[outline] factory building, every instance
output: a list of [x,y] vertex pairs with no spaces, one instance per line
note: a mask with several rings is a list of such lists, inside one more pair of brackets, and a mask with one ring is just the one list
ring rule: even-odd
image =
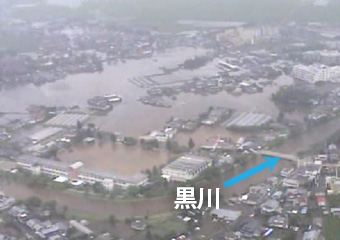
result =
[[237,115],[233,117],[224,124],[227,129],[235,129],[244,130],[258,128],[264,127],[272,121],[272,119],[270,116],[263,114],[259,113],[245,112],[243,113],[237,114]]
[[89,116],[84,114],[74,114],[69,113],[65,114],[59,114],[51,119],[45,123],[45,125],[50,126],[68,128],[74,128],[76,127],[78,122],[82,123],[82,124],[88,120]]
[[33,144],[36,144],[49,139],[58,134],[62,132],[62,129],[60,128],[53,127],[49,127],[32,134],[29,138]]
[[187,156],[183,156],[177,159],[166,166],[162,169],[162,176],[169,181],[176,181],[185,182],[189,180],[191,180],[195,178],[205,169],[210,166],[212,160],[205,158],[197,156],[189,155]]

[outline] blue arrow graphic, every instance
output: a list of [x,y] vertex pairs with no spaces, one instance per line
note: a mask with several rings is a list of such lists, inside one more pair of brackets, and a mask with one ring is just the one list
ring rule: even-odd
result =
[[272,172],[274,168],[277,163],[280,159],[281,158],[268,157],[264,156],[264,157],[266,161],[253,168],[250,169],[244,172],[239,175],[224,182],[224,186],[227,188],[254,175],[264,170],[269,167]]

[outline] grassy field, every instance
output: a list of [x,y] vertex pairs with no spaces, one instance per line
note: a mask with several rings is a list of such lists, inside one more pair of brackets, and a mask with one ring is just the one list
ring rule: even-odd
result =
[[328,216],[323,219],[323,235],[325,239],[326,240],[340,240],[340,218],[335,217],[331,216]]
[[183,232],[186,228],[186,224],[177,218],[175,214],[164,214],[160,215],[157,215],[152,217],[147,221],[150,225],[150,230],[153,235],[157,235],[161,237],[165,237],[175,233]]

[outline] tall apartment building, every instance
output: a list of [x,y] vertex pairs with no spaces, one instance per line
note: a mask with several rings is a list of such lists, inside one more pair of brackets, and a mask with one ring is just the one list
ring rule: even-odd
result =
[[295,65],[293,68],[292,75],[294,78],[302,80],[307,82],[311,84],[315,84],[317,82],[323,82],[327,81],[334,82],[340,82],[340,68],[339,66],[329,67],[322,65]]
[[315,63],[319,63],[327,65],[335,65],[340,64],[340,52],[336,51],[307,51],[302,54],[302,57],[304,61],[311,64]]

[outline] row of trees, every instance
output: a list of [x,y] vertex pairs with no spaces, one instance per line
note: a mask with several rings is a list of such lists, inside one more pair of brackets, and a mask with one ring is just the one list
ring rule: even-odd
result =
[[145,149],[159,149],[163,147],[170,152],[177,153],[181,153],[186,152],[193,149],[195,147],[195,143],[193,139],[191,137],[188,142],[188,146],[182,146],[176,141],[174,141],[169,139],[166,141],[164,146],[156,139],[155,139],[151,141],[147,141],[143,139],[140,142],[141,147]]
[[68,207],[69,206],[63,205],[59,212],[57,208],[57,202],[54,200],[52,200],[42,201],[39,197],[33,196],[23,200],[17,200],[16,204],[20,205],[23,204],[29,209],[32,210],[39,210],[39,209],[44,211],[46,210],[50,211],[51,215],[62,217],[65,217],[68,211]]
[[[114,133],[108,134],[98,131],[97,132],[94,125],[95,124],[89,123],[86,129],[84,128],[82,123],[78,121],[76,126],[77,132],[76,138],[75,139],[75,143],[80,143],[84,138],[89,137],[96,137],[99,141],[104,140],[105,136],[107,138],[106,139],[111,141],[111,143],[116,143],[118,139],[118,136]],[[165,144],[165,148],[169,151],[174,152],[183,152],[189,149],[191,150],[195,147],[195,143],[193,139],[191,137],[188,141],[188,149],[183,146],[181,146],[175,141],[168,139]],[[143,148],[150,149],[159,149],[161,146],[160,142],[156,139],[155,139],[151,141],[145,141],[143,138],[140,142],[140,143]],[[137,144],[137,140],[135,138],[131,137],[124,137],[123,142],[126,145],[135,145]]]

